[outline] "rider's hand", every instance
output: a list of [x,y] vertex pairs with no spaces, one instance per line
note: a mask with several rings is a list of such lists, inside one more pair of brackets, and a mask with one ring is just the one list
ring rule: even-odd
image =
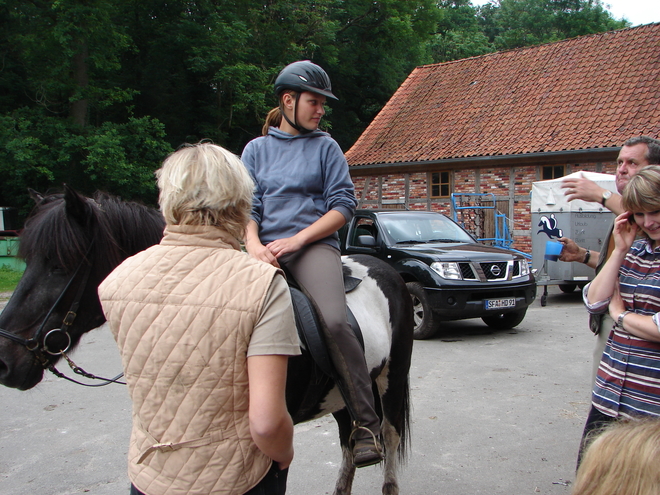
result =
[[248,253],[254,258],[272,265],[278,268],[281,268],[275,256],[267,247],[262,244],[258,242],[246,242],[245,246]]
[[273,256],[278,258],[285,254],[296,252],[304,246],[304,243],[297,234],[293,236],[286,238],[278,239],[271,242],[266,246]]

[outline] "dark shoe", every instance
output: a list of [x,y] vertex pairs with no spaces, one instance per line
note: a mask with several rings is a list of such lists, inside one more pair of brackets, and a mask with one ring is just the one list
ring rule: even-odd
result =
[[351,434],[351,439],[358,432],[362,433],[365,431],[369,433],[369,436],[355,440],[352,449],[354,466],[358,468],[364,467],[380,463],[384,460],[384,455],[380,444],[374,434],[367,427],[355,427]]

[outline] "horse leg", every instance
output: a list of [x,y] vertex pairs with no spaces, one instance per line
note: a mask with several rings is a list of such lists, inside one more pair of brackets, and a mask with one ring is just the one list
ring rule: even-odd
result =
[[391,361],[376,381],[383,415],[382,431],[386,457],[382,491],[383,495],[399,495],[397,472],[401,461],[405,460],[407,444],[409,442],[410,410],[409,377],[408,378],[409,359],[403,359],[403,369],[393,373],[397,360]]
[[383,485],[382,490],[382,495],[399,495],[399,488],[397,478],[397,473],[399,462],[399,454],[400,436],[396,429],[386,418],[383,423],[382,430],[386,453]]
[[353,464],[353,455],[349,445],[349,438],[351,430],[351,418],[346,408],[332,414],[338,425],[339,431],[340,443],[342,451],[342,460],[335,488],[334,495],[351,495],[352,487],[356,468]]
[[[404,456],[403,447],[401,443],[402,435],[407,434],[409,409],[408,394],[408,383],[406,379],[399,393],[395,393],[391,390],[385,396],[380,392],[381,386],[377,387],[381,401],[377,400],[377,405],[382,407],[381,413],[384,417],[381,429],[386,456],[384,464],[384,478],[382,488],[382,495],[399,495],[399,489],[397,477],[397,473],[400,462]],[[340,443],[342,448],[342,462],[335,488],[334,495],[350,495],[356,469],[353,463],[353,456],[348,444],[351,428],[351,419],[346,409],[333,413],[339,428]],[[385,380],[378,380],[380,386]]]

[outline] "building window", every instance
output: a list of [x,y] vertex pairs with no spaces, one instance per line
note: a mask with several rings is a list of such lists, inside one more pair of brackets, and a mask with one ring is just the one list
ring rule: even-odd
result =
[[542,180],[547,180],[556,179],[565,176],[565,165],[557,165],[555,166],[542,166]]
[[445,171],[441,172],[431,172],[431,197],[449,197],[451,192],[450,173],[449,171]]

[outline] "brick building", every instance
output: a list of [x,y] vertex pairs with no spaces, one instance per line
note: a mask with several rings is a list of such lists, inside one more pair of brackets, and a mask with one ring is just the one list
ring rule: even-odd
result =
[[530,189],[533,181],[555,178],[580,170],[614,174],[619,147],[628,138],[639,135],[660,136],[660,23],[648,25],[416,68],[346,154],[361,208],[392,207],[440,211],[451,216],[453,212],[452,200],[466,228],[481,238],[493,237],[495,211],[505,215],[516,249],[531,253]]

